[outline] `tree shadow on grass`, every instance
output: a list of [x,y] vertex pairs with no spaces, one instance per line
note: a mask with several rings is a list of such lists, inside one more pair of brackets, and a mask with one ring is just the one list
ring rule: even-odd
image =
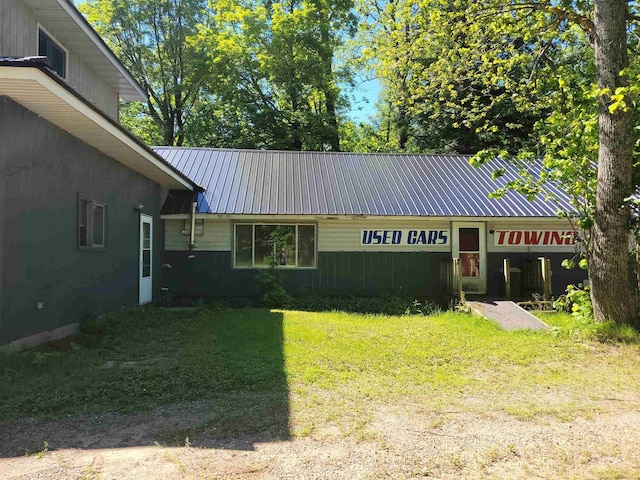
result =
[[106,325],[105,333],[91,344],[49,354],[38,351],[0,355],[0,373],[5,387],[0,395],[4,408],[0,407],[0,456],[7,457],[40,451],[46,441],[48,450],[70,448],[117,448],[157,445],[251,450],[257,442],[281,441],[289,439],[289,392],[284,361],[283,314],[266,310],[243,310],[209,311],[201,308],[195,313],[169,314],[153,308],[150,318],[127,318]]

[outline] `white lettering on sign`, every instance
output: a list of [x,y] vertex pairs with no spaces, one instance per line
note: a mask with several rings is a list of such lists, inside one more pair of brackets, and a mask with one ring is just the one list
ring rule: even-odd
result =
[[430,245],[439,246],[448,245],[449,239],[449,230],[421,230],[417,229],[413,230],[404,229],[402,230],[361,230],[361,245],[375,246],[384,245],[409,245],[413,246]]
[[576,243],[577,232],[573,231],[528,230],[495,230],[494,235],[494,246],[570,246]]

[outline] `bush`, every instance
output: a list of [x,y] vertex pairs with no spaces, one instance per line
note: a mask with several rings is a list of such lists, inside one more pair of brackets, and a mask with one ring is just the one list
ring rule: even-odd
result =
[[283,308],[288,307],[291,303],[291,298],[284,288],[282,272],[278,270],[276,264],[272,264],[269,269],[257,271],[255,279],[256,281],[256,287],[260,296],[260,306],[271,308]]
[[580,289],[573,285],[568,285],[566,291],[566,293],[560,296],[553,304],[554,308],[559,311],[565,311],[570,313],[579,320],[589,320],[593,319],[593,307],[588,286],[583,289]]

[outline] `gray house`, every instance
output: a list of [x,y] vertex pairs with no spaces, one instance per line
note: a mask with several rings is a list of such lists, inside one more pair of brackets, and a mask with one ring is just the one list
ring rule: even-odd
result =
[[83,319],[116,309],[150,302],[158,293],[163,239],[160,210],[168,191],[181,191],[188,196],[199,189],[194,183],[133,136],[118,123],[119,100],[146,100],[145,92],[69,0],[1,0],[0,5],[0,345],[17,339],[38,340],[63,336],[74,330]]

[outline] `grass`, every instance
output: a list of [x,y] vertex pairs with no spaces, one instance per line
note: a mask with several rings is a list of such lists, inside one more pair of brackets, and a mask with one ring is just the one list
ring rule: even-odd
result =
[[336,425],[342,433],[365,438],[372,405],[397,405],[409,401],[444,416],[455,410],[488,414],[499,411],[525,420],[547,415],[562,419],[590,415],[604,408],[599,400],[612,399],[620,409],[640,391],[638,343],[601,343],[565,334],[573,326],[570,316],[544,316],[545,321],[557,327],[553,332],[504,332],[488,321],[461,313],[400,317],[287,311],[198,309],[186,312],[169,312],[152,308],[112,315],[105,323],[70,341],[19,352],[0,350],[0,421],[31,416],[54,418],[62,415],[144,411],[183,402],[210,402],[214,407],[207,424],[165,433],[167,443],[185,444],[185,438],[194,439],[202,428],[214,427],[221,436],[268,432],[272,437],[305,436],[328,425]]

